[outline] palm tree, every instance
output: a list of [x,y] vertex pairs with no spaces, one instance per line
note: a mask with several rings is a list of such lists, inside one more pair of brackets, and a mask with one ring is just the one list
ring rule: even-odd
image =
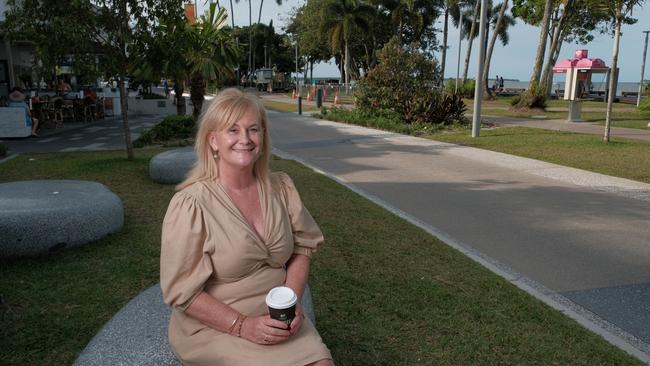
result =
[[476,31],[477,20],[479,16],[480,12],[480,6],[481,2],[478,0],[472,0],[469,2],[473,1],[475,5],[472,13],[464,14],[465,22],[460,26],[466,27],[469,23],[469,32],[464,32],[467,36],[468,42],[466,54],[462,79],[462,85],[466,84],[472,48],[474,38],[477,36]]
[[497,37],[498,37],[504,46],[508,44],[509,38],[508,30],[510,26],[514,26],[516,23],[513,17],[504,13],[508,7],[508,0],[504,0],[504,2],[492,8],[489,15],[488,14],[489,23],[493,25],[493,33],[490,39],[489,45],[488,45],[484,62],[484,67],[482,76],[485,87],[484,91],[489,94],[489,90],[488,79],[491,59],[494,47]]
[[237,49],[231,37],[224,29],[227,23],[227,15],[224,8],[217,9],[216,4],[211,3],[209,11],[206,15],[201,17],[200,21],[189,27],[186,36],[190,47],[186,52],[190,77],[190,98],[193,104],[193,119],[198,120],[202,108],[207,81],[222,79],[224,75],[232,76],[237,57]]
[[325,11],[322,18],[326,19],[325,27],[329,32],[331,47],[334,52],[341,50],[341,42],[343,43],[344,55],[344,71],[345,83],[349,85],[350,79],[350,63],[351,59],[349,43],[351,33],[354,29],[358,29],[362,31],[367,31],[369,27],[368,20],[374,12],[374,8],[358,0],[335,0],[325,8]]
[[461,29],[460,18],[461,6],[465,4],[460,0],[445,0],[443,5],[445,10],[444,12],[443,31],[443,41],[441,57],[441,72],[440,70],[441,78],[440,77],[441,84],[444,80],[444,76],[446,65],[446,52],[448,48],[448,28],[449,17],[451,17],[453,23],[456,28]]

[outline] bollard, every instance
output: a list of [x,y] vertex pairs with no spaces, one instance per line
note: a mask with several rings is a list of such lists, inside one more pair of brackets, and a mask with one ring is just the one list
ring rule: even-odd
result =
[[301,115],[302,113],[302,97],[300,96],[298,96],[298,114]]
[[318,88],[316,94],[316,106],[317,108],[321,108],[322,106],[323,96],[322,89]]

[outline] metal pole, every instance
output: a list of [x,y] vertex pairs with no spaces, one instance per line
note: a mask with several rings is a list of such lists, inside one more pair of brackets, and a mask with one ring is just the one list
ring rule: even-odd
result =
[[648,43],[648,36],[650,32],[650,31],[643,31],[644,34],[645,32],[645,44],[643,54],[643,58],[641,70],[641,77],[638,90],[637,101],[636,106],[639,107],[640,103],[643,85],[644,79],[644,73]]
[[460,10],[461,5],[465,4],[461,2],[458,3],[460,15],[459,26],[459,38],[458,49],[457,68],[457,72],[455,84],[455,93],[458,93],[459,74],[460,70],[460,69],[461,47],[463,34],[463,23],[462,25],[463,17],[463,12],[461,8]]
[[267,65],[267,46],[265,43],[264,48],[264,66],[265,68],[269,67]]
[[481,113],[481,106],[483,86],[483,77],[482,79],[485,53],[485,44],[484,40],[486,36],[487,8],[488,0],[481,0],[480,24],[479,27],[479,53],[475,86],[474,105],[473,112],[472,133],[472,137],[474,138],[478,137],[480,133]]

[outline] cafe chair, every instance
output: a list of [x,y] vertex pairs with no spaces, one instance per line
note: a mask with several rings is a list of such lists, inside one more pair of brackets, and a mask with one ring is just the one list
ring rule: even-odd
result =
[[108,112],[110,109],[110,116],[114,116],[114,111],[113,98],[111,97],[104,97],[103,106],[104,111],[104,115],[107,116],[109,115]]

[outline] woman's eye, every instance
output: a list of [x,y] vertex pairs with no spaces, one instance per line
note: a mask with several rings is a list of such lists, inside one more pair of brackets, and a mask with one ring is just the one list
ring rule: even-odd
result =
[[236,129],[230,129],[229,128],[228,133],[236,133],[239,131]]
[[259,131],[258,128],[255,127],[248,130],[252,133],[257,133]]

